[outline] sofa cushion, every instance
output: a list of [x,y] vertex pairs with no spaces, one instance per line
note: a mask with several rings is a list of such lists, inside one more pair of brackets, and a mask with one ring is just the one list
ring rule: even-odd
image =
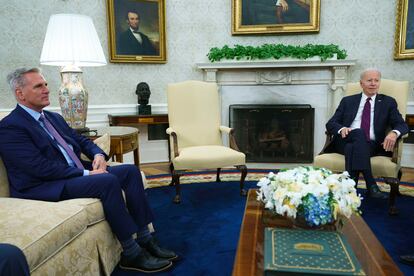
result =
[[[105,152],[105,154],[109,156],[110,150],[110,135],[107,133],[105,133],[105,134],[98,138],[93,141],[95,144]],[[86,155],[82,154],[81,155],[81,159],[87,161],[91,161]]]
[[72,203],[68,201],[61,203],[11,198],[5,198],[0,198],[0,216],[2,223],[0,223],[0,241],[6,243],[10,243],[15,245],[22,249],[26,257],[31,268],[36,267],[44,260],[58,251],[68,243],[82,233],[92,219],[92,213],[97,213],[95,203],[92,199],[88,199],[84,204],[92,208],[84,208],[77,199]]
[[81,206],[86,213],[87,217],[87,223],[88,225],[92,225],[105,219],[103,208],[102,204],[100,200],[96,198],[76,198],[78,199],[73,199],[61,201],[60,200],[59,204],[66,205],[74,205]]

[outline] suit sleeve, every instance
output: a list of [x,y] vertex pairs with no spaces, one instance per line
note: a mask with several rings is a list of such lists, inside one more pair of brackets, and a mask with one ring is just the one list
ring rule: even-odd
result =
[[42,152],[42,150],[49,150],[47,149],[41,149],[36,146],[30,136],[25,129],[12,125],[1,127],[0,130],[0,136],[2,140],[0,144],[0,151],[7,166],[12,166],[17,171],[23,171],[35,178],[44,181],[48,181],[81,176],[83,175],[83,170],[68,165],[58,160],[50,160],[46,158]]
[[340,103],[334,114],[331,118],[326,124],[326,128],[329,134],[337,134],[340,129],[344,127],[343,122],[344,115],[345,109],[345,103],[344,98],[343,98]]
[[408,133],[409,131],[408,125],[406,123],[403,118],[398,109],[398,106],[395,100],[396,99],[391,98],[390,117],[390,124],[392,129],[397,130],[401,133],[401,136],[400,137]]

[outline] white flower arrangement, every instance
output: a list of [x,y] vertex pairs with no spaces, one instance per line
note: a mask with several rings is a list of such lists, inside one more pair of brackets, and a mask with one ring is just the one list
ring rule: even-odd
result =
[[329,170],[322,168],[318,168],[307,166],[281,171],[276,174],[270,172],[267,177],[262,178],[257,184],[260,188],[257,194],[257,200],[262,201],[266,208],[280,215],[295,218],[299,215],[304,217],[307,224],[311,226],[316,226],[323,225],[334,222],[341,215],[349,218],[353,213],[357,213],[361,203],[361,196],[356,192],[355,183],[349,176],[348,172],[344,172],[340,174],[334,174]]

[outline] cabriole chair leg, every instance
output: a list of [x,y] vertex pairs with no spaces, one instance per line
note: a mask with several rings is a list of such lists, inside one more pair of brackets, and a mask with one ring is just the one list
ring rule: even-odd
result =
[[236,168],[241,171],[240,186],[240,194],[241,196],[245,196],[247,195],[247,191],[244,188],[244,183],[247,173],[247,167],[244,165],[243,165],[236,166]]
[[217,168],[216,182],[221,182],[220,176],[221,168]]
[[397,215],[399,212],[396,206],[395,205],[396,197],[398,196],[399,190],[399,180],[396,178],[384,178],[384,182],[389,185],[390,185],[389,207],[389,215]]

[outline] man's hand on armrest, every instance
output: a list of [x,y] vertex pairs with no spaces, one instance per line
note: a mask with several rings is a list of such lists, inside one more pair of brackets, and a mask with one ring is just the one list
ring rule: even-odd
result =
[[390,151],[392,152],[394,148],[394,146],[397,140],[398,136],[398,134],[394,131],[390,131],[386,137],[385,138],[383,143],[383,147],[385,151]]

